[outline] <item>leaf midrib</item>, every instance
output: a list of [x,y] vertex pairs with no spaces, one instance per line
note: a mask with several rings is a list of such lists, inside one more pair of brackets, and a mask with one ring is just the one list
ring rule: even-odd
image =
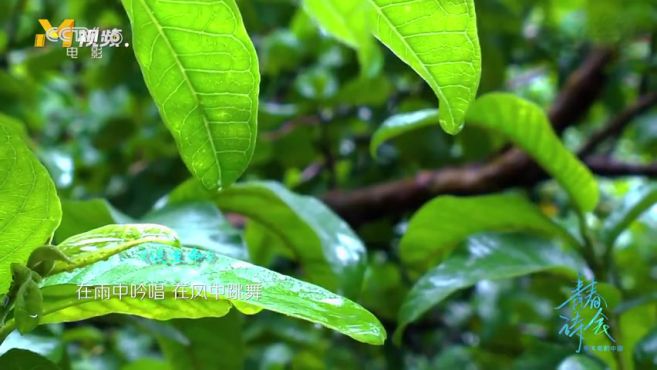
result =
[[[147,12],[151,20],[157,29],[172,55],[179,69],[193,96],[197,106],[200,109],[204,127],[208,136],[208,140],[211,146],[213,152],[212,157],[218,171],[219,178],[219,182],[223,183],[221,166],[217,154],[217,149],[213,140],[213,137],[211,133],[205,111],[198,98],[196,91],[187,74],[182,62],[176,53],[167,36],[164,30],[155,16],[152,10],[148,5],[145,0],[139,0],[142,5]],[[162,110],[164,111],[164,106],[162,106]]]

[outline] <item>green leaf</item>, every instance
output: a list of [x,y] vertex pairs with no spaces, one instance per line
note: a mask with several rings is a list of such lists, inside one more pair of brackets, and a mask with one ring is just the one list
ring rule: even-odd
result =
[[573,245],[578,244],[569,233],[553,222],[534,205],[523,197],[518,195],[506,194],[462,197],[448,196],[440,196],[424,205],[410,220],[408,227],[400,243],[400,252],[402,260],[407,264],[418,267],[423,270],[442,260],[461,242],[472,234],[487,231],[520,231],[538,233],[545,236],[556,236]]
[[476,96],[481,74],[481,53],[478,39],[474,0],[403,0],[399,1],[383,0],[369,0],[375,14],[373,29],[375,36],[422,77],[431,87],[440,101],[440,124],[447,133],[456,134],[462,129],[468,108]]
[[601,364],[595,360],[590,357],[583,355],[573,355],[568,357],[562,362],[558,366],[557,370],[603,370],[606,368]]
[[14,317],[18,331],[22,334],[28,333],[36,328],[39,324],[40,319],[42,315],[42,295],[37,282],[35,279],[39,279],[33,271],[32,276],[21,284],[17,294],[14,309]]
[[604,239],[608,245],[612,245],[621,233],[635,220],[657,203],[657,185],[647,185],[635,191],[632,191],[626,196],[621,205],[612,212],[605,221],[604,226]]
[[[196,249],[161,246],[140,246],[74,271],[54,275],[44,279],[42,291],[44,298],[44,316],[41,323],[76,321],[112,313],[130,314],[160,320],[181,318],[221,317],[229,312],[232,302],[239,302],[323,325],[365,343],[382,344],[385,339],[385,330],[373,315],[357,304],[322,288],[230,257]],[[102,287],[162,284],[166,294],[164,299],[134,298],[123,296],[121,300],[115,295],[103,300],[93,299],[95,289],[91,289],[91,299],[79,299],[78,294],[80,287]],[[193,299],[175,298],[173,294],[176,288],[193,284],[208,287],[217,286],[245,288],[249,286],[261,287],[260,297],[256,298],[245,295],[227,297],[223,295],[217,300],[214,295]]]
[[45,276],[49,274],[54,266],[55,261],[71,262],[64,253],[54,246],[50,245],[36,248],[29,258],[27,265],[30,269],[37,273],[41,276]]
[[140,220],[143,222],[167,226],[175,231],[182,245],[212,251],[240,259],[248,259],[248,255],[239,231],[232,226],[212,202],[187,202],[179,204],[170,205],[147,214]]
[[110,203],[103,199],[81,200],[62,200],[62,206],[63,216],[60,224],[55,233],[55,241],[60,242],[69,237],[103,226],[111,224],[118,224],[133,223],[134,221],[114,208]]
[[47,171],[36,158],[30,150],[24,140],[24,133],[21,126],[13,121],[0,117],[0,294],[6,293],[10,285],[11,277],[10,264],[15,263],[25,264],[33,250],[38,246],[46,244],[59,223],[61,218],[61,208],[55,187]]
[[381,62],[381,56],[376,47],[370,33],[370,29],[367,3],[362,0],[303,0],[303,7],[310,17],[314,20],[329,34],[358,52],[358,58],[362,69],[365,75],[370,76],[374,75],[380,68]]
[[214,200],[222,211],[242,214],[261,225],[283,242],[301,264],[309,280],[333,291],[339,290],[349,297],[356,297],[360,292],[366,263],[365,248],[361,241],[348,225],[316,198],[295,194],[276,182],[252,182],[239,184],[214,195],[203,194],[194,182],[187,182],[173,192],[169,198],[170,203],[203,197]]
[[578,255],[565,251],[548,241],[534,237],[510,234],[492,234],[472,237],[467,240],[467,253],[452,256],[420,278],[406,297],[399,313],[399,326],[394,338],[399,339],[405,327],[418,319],[431,308],[441,302],[455,291],[469,287],[482,280],[496,280],[512,278],[547,270],[557,269],[574,276],[585,268],[585,264]]
[[174,370],[213,370],[217,369],[228,370],[242,370],[244,366],[245,348],[242,338],[242,319],[235,311],[222,318],[207,318],[192,320],[173,320],[169,323],[189,339],[189,343],[182,344],[167,338],[157,337],[163,353]]
[[133,46],[147,86],[157,105],[164,121],[176,140],[183,160],[194,175],[207,189],[214,190],[228,186],[238,178],[248,165],[254,150],[257,133],[257,120],[259,85],[259,75],[257,55],[244,27],[239,10],[234,0],[197,1],[188,3],[183,1],[122,0],[131,22],[133,33]]
[[180,244],[175,232],[161,225],[149,224],[131,224],[127,225],[109,225],[70,237],[57,246],[59,250],[69,257],[70,262],[59,261],[55,265],[52,274],[66,271],[70,271],[83,266],[89,265],[136,246],[147,243],[155,243],[176,246]]
[[386,141],[401,135],[407,132],[433,125],[439,122],[439,111],[436,109],[427,109],[423,110],[395,115],[389,118],[374,132],[370,145],[370,154],[376,159],[378,147]]
[[0,357],[0,369],[5,370],[58,370],[61,369],[49,360],[33,352],[22,349],[12,349]]
[[501,132],[530,155],[552,176],[563,186],[579,209],[585,212],[593,210],[597,205],[599,198],[599,191],[597,183],[590,171],[564,146],[554,132],[548,118],[540,107],[535,104],[508,93],[492,93],[480,97],[472,106],[468,112],[467,119],[468,123],[475,124],[493,130]]

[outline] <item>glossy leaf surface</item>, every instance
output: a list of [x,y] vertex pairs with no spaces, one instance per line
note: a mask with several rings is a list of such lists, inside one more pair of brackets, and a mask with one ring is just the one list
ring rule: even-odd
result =
[[546,115],[540,107],[533,103],[508,93],[492,93],[480,97],[472,106],[467,115],[468,122],[502,133],[531,156],[552,176],[561,184],[581,211],[588,212],[595,208],[599,199],[599,191],[597,182],[591,173],[562,143],[560,139],[556,136]]
[[421,76],[431,87],[440,101],[440,124],[447,133],[455,134],[461,131],[469,105],[475,100],[481,73],[481,54],[478,36],[474,0],[369,0],[373,8],[374,18],[373,30],[376,37]]
[[164,121],[176,140],[183,160],[194,175],[208,189],[218,189],[232,184],[246,168],[253,154],[257,132],[257,121],[259,82],[258,60],[254,47],[245,30],[239,10],[234,0],[170,1],[144,0],[123,0],[124,5],[131,21],[133,34],[133,46],[147,86],[157,105]]

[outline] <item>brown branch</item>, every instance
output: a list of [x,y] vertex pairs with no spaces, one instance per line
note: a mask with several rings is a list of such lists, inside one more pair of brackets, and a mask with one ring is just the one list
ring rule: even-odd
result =
[[618,161],[606,156],[594,156],[586,159],[585,162],[593,172],[599,175],[609,177],[636,176],[657,177],[657,163],[647,164],[631,164]]
[[593,153],[598,146],[607,140],[619,136],[627,126],[637,116],[645,112],[653,106],[657,104],[657,92],[653,92],[640,97],[635,103],[623,111],[617,116],[613,118],[600,130],[594,133],[579,151],[579,157],[585,157]]
[[[324,195],[323,200],[340,215],[354,226],[387,215],[399,215],[406,211],[415,209],[428,200],[440,194],[471,194],[492,192],[512,186],[531,184],[541,179],[541,170],[530,157],[518,149],[514,148],[501,154],[485,164],[443,168],[439,170],[421,172],[413,178],[393,181],[350,191],[333,191]],[[599,49],[591,52],[579,68],[569,77],[562,90],[549,112],[549,118],[558,132],[573,124],[585,114],[597,98],[606,81],[605,68],[613,58],[613,52],[606,49]]]

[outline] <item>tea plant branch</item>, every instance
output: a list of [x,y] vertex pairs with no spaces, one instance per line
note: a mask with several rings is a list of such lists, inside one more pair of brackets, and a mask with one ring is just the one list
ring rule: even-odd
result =
[[625,128],[639,115],[645,112],[657,104],[657,92],[652,92],[642,96],[633,104],[627,108],[618,115],[613,118],[600,130],[594,133],[590,138],[583,146],[578,153],[581,157],[585,157],[593,153],[599,146],[608,140],[612,140],[620,135]]
[[[440,194],[473,194],[494,192],[513,186],[534,184],[542,178],[542,171],[527,154],[515,147],[495,157],[486,163],[447,167],[437,170],[420,172],[415,177],[378,184],[350,191],[339,190],[331,191],[323,196],[323,200],[340,215],[354,226],[387,215],[399,215],[406,211],[415,209],[428,200]],[[595,102],[606,81],[606,68],[614,58],[614,51],[607,49],[595,49],[588,55],[580,66],[569,76],[563,88],[549,112],[549,118],[557,132],[561,132],[567,127],[577,122]]]

